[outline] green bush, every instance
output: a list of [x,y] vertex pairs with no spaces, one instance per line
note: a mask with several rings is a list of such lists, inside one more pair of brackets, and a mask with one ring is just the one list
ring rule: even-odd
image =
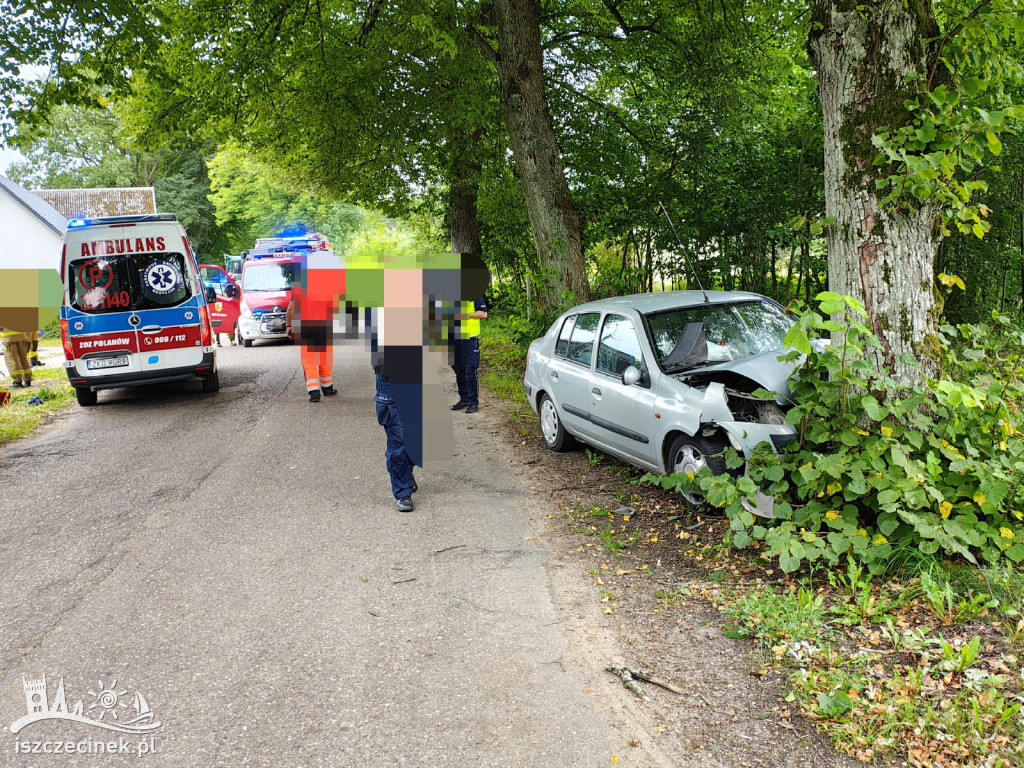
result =
[[[844,555],[864,563],[873,573],[884,570],[896,547],[915,547],[925,554],[957,555],[971,563],[1024,562],[1024,444],[1021,406],[1024,401],[1024,334],[1007,317],[994,313],[990,326],[942,326],[936,347],[943,364],[942,377],[910,390],[876,369],[866,352],[880,342],[860,319],[867,316],[857,300],[826,291],[818,296],[820,312],[804,310],[786,338],[788,360],[804,358],[791,384],[795,404],[786,417],[799,434],[781,456],[762,446],[749,459],[746,477],[712,476],[706,468],[698,477],[674,475],[656,479],[665,487],[686,490],[700,487],[712,504],[726,509],[737,546],[761,539],[786,573],[814,560],[834,564]],[[740,503],[758,487],[775,497],[775,523],[755,519]],[[837,332],[843,343],[823,345],[811,342]],[[821,315],[845,316],[844,325]]]

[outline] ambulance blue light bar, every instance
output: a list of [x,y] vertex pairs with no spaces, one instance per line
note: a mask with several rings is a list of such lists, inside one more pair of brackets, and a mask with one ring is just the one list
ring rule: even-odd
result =
[[176,215],[172,213],[161,213],[157,214],[142,214],[93,218],[76,218],[69,220],[67,225],[68,229],[102,225],[124,225],[134,223],[158,221],[177,221]]

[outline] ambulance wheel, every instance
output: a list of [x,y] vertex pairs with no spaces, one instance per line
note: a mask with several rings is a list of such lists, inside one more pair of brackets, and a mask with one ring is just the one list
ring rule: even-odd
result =
[[202,378],[202,391],[205,393],[215,393],[219,391],[219,374],[216,372]]
[[248,348],[252,347],[253,343],[253,339],[248,339],[242,338],[242,345],[247,348]]
[[76,398],[79,405],[85,407],[95,406],[98,402],[98,393],[87,387],[75,387]]

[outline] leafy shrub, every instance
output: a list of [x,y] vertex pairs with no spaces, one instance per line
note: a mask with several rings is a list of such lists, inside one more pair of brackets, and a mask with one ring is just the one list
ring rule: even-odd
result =
[[[797,437],[780,456],[763,445],[749,458],[746,477],[712,476],[706,468],[699,476],[673,475],[655,480],[675,490],[702,489],[710,503],[726,509],[738,547],[760,539],[786,572],[819,559],[833,565],[844,555],[864,563],[873,573],[883,570],[895,547],[916,547],[923,553],[959,556],[972,563],[1024,562],[1024,427],[1021,406],[1024,401],[1024,335],[1007,317],[994,313],[990,326],[942,326],[936,346],[944,366],[943,377],[909,389],[877,370],[866,352],[880,342],[861,320],[867,315],[856,299],[828,292],[818,295],[820,313],[845,317],[844,324],[804,309],[786,338],[788,360],[804,358],[791,383],[794,404],[786,420],[797,428]],[[776,498],[774,525],[757,519],[740,504],[759,487]],[[838,335],[839,343],[818,344],[828,334]],[[729,461],[735,466],[742,461],[734,455]]]

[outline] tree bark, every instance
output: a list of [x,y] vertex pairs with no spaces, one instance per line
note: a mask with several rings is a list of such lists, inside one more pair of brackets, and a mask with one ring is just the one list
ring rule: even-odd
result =
[[494,11],[498,42],[496,62],[502,102],[507,118],[516,170],[524,191],[534,241],[540,266],[545,270],[546,284],[543,298],[545,305],[558,306],[563,303],[563,291],[572,291],[576,302],[589,300],[590,294],[581,241],[581,222],[564,174],[545,91],[538,0],[494,0]]
[[468,134],[462,133],[453,136],[451,166],[448,221],[451,241],[451,249],[453,253],[470,253],[478,256],[482,256],[477,205],[481,170],[481,162],[479,158],[479,130]]
[[818,72],[818,90],[824,117],[824,157],[826,214],[836,219],[827,229],[829,286],[833,291],[854,296],[863,303],[882,348],[873,352],[878,369],[889,367],[895,379],[907,385],[923,384],[923,374],[936,374],[940,364],[936,336],[938,313],[933,285],[938,209],[933,203],[905,202],[905,206],[881,206],[882,193],[876,190],[875,181],[897,171],[890,166],[874,166],[877,150],[871,143],[872,136],[884,127],[893,132],[913,121],[904,100],[920,98],[933,68],[939,31],[930,0],[815,0],[807,50]]

